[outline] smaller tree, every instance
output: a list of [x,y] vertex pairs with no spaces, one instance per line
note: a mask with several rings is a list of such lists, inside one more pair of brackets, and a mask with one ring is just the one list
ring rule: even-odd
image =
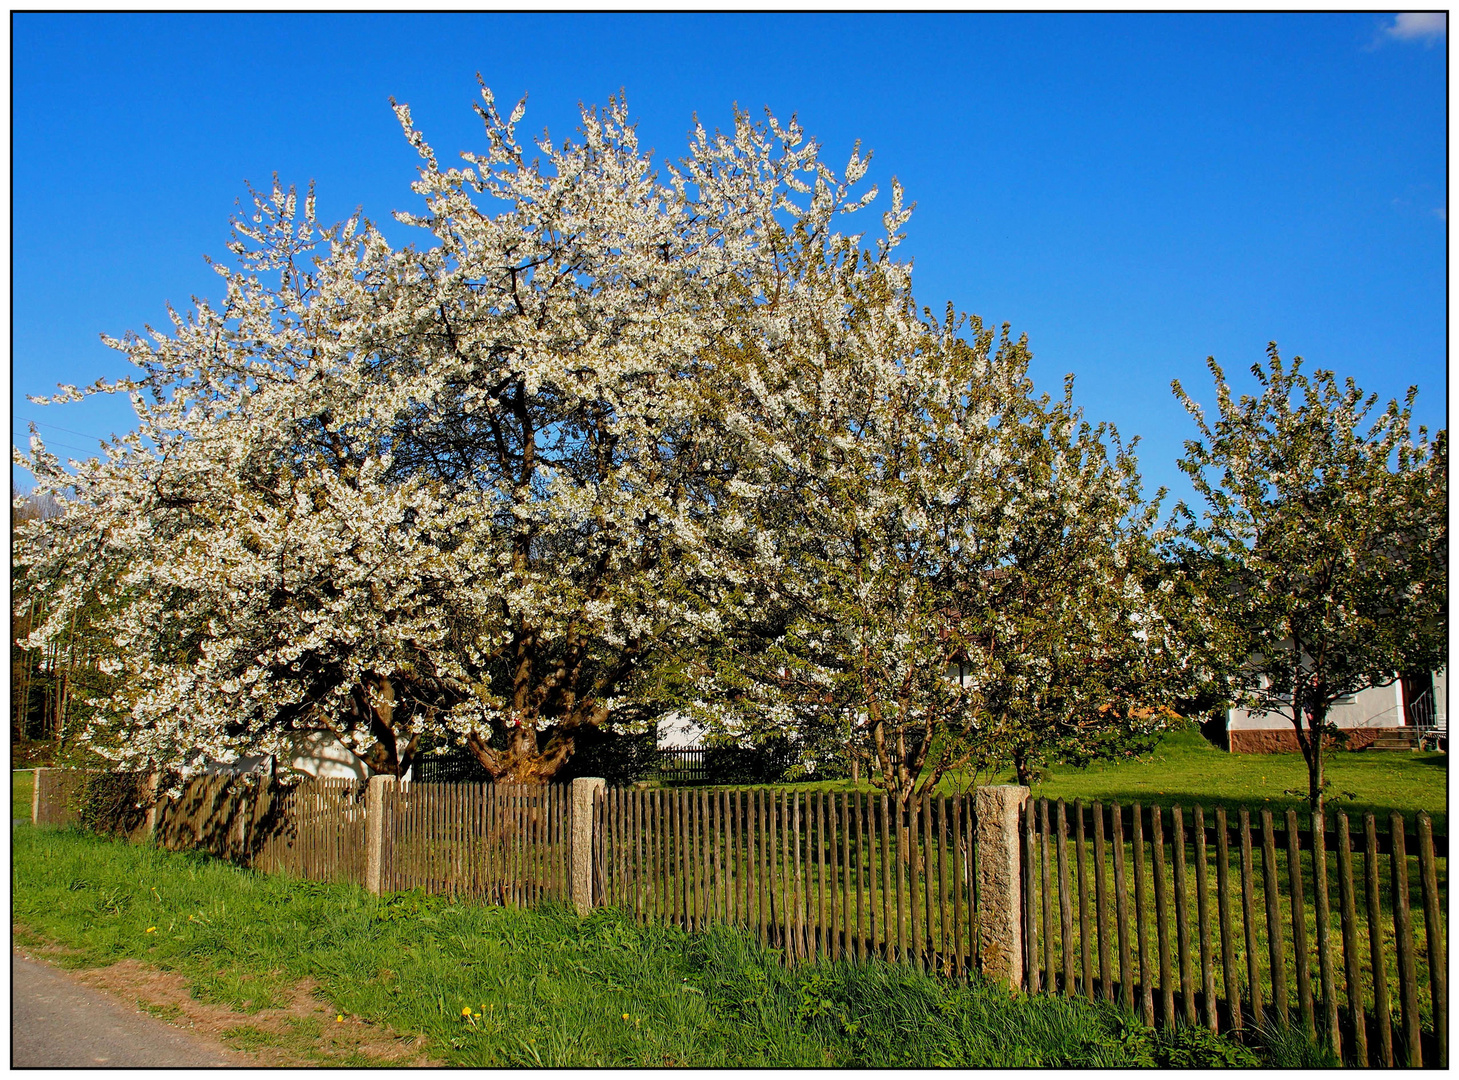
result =
[[1207,360],[1216,384],[1219,417],[1213,425],[1176,380],[1173,390],[1197,424],[1201,439],[1188,441],[1180,466],[1207,505],[1200,521],[1181,503],[1166,535],[1174,554],[1186,548],[1184,565],[1200,578],[1200,615],[1191,630],[1224,647],[1220,657],[1236,704],[1249,709],[1290,718],[1308,768],[1310,807],[1315,819],[1323,813],[1323,738],[1337,733],[1327,718],[1335,701],[1374,686],[1390,684],[1404,671],[1431,669],[1442,663],[1446,651],[1447,563],[1446,432],[1411,434],[1412,386],[1402,406],[1395,400],[1370,421],[1378,395],[1365,396],[1350,378],[1340,386],[1330,370],[1303,375],[1299,357],[1287,369],[1272,343],[1266,366],[1252,365],[1264,393],[1235,400],[1216,361]]
[[1133,443],[1125,445],[1111,424],[1090,425],[1072,403],[1072,377],[1067,379],[1064,400],[1047,409],[1043,422],[1021,429],[1014,451],[1020,474],[1003,508],[1016,525],[1008,551],[996,569],[966,584],[979,595],[972,608],[986,613],[986,628],[976,646],[989,673],[985,698],[989,721],[980,735],[990,762],[1013,763],[1020,784],[1030,785],[1039,766],[1058,762],[1083,767],[1093,760],[1148,750],[1179,715],[1173,707],[1187,695],[1193,678],[1181,639],[1167,619],[1162,576],[1150,541],[1163,490],[1152,503],[1142,501]]

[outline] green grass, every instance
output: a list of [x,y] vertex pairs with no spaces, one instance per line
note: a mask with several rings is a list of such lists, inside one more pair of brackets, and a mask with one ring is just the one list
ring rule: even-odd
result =
[[[979,981],[963,986],[901,966],[826,964],[785,969],[773,953],[726,926],[692,936],[674,928],[639,925],[614,910],[598,910],[585,920],[560,906],[525,910],[459,904],[414,893],[375,898],[353,886],[316,884],[249,872],[213,859],[64,831],[18,826],[12,830],[13,916],[18,942],[62,945],[72,966],[106,965],[129,957],[185,976],[197,997],[249,1013],[281,1002],[300,978],[315,979],[319,994],[345,1015],[423,1039],[426,1053],[444,1064],[478,1066],[1073,1066],[1259,1063],[1248,1048],[1195,1031],[1154,1034],[1110,1006],[1053,998],[1024,998]],[[1260,1060],[1293,1065],[1311,1048],[1285,1049],[1275,1040]],[[263,1043],[247,1023],[239,1023],[233,1043]]]
[[34,771],[12,771],[12,791],[13,819],[19,819],[30,820],[32,807],[32,794],[34,783]]
[[[1057,798],[1167,806],[1200,804],[1210,809],[1223,804],[1230,811],[1245,806],[1282,813],[1290,807],[1298,810],[1305,822],[1307,779],[1305,762],[1300,754],[1232,754],[1215,747],[1194,730],[1169,733],[1151,753],[1125,762],[1094,764],[1084,769],[1053,767],[1033,789],[1034,797]],[[1332,785],[1328,800],[1330,812],[1345,811],[1359,831],[1363,812],[1376,812],[1384,833],[1389,812],[1401,811],[1410,822],[1419,809],[1430,813],[1437,833],[1447,833],[1447,755],[1443,753],[1366,750],[1331,754],[1325,772]],[[999,782],[1016,783],[1011,774],[999,778]]]
[[[1043,778],[1033,786],[1034,797],[1163,806],[1224,805],[1230,812],[1242,806],[1271,809],[1278,817],[1291,807],[1306,815],[1307,769],[1301,754],[1232,754],[1211,744],[1196,730],[1168,732],[1151,752],[1115,762],[1098,762],[1083,768],[1058,765],[1043,770]],[[1387,832],[1387,815],[1396,809],[1409,819],[1421,809],[1431,814],[1436,833],[1447,833],[1447,753],[1365,750],[1330,754],[1325,773],[1332,784],[1327,801],[1332,811],[1345,811],[1361,831],[1361,814],[1371,810],[1380,817],[1380,831]],[[776,785],[809,791],[852,791],[858,788],[847,779]],[[945,795],[964,790],[974,779],[970,776],[955,773],[944,778],[937,790]],[[993,777],[979,776],[977,783],[1017,784],[1016,774],[1010,769]],[[864,780],[859,790],[873,790]],[[755,785],[727,785],[734,789]]]

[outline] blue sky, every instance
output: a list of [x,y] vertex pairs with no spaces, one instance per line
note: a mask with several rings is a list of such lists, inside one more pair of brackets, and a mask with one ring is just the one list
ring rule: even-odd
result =
[[1174,466],[1190,424],[1168,388],[1173,377],[1209,404],[1214,398],[1203,360],[1212,353],[1243,389],[1268,340],[1388,398],[1420,384],[1419,418],[1434,428],[1446,424],[1446,36],[1429,21],[1368,14],[1228,15],[232,15],[29,14],[13,16],[13,432],[22,445],[30,418],[63,456],[95,453],[95,437],[132,427],[130,408],[114,397],[43,409],[24,396],[125,373],[128,364],[97,337],[166,323],[165,306],[220,292],[202,255],[224,256],[229,217],[247,182],[317,183],[321,218],[338,220],[359,205],[398,242],[413,231],[387,222],[392,209],[416,209],[415,160],[387,104],[390,95],[411,105],[416,122],[444,159],[482,144],[472,106],[477,71],[505,102],[530,93],[526,129],[571,133],[578,109],[625,89],[644,143],[677,158],[695,111],[710,126],[728,124],[733,104],[797,115],[839,169],[858,138],[876,153],[869,177],[883,188],[894,173],[918,205],[902,252],[914,258],[918,300],[940,312],[947,302],[1030,335],[1036,382],[1053,393],[1069,371],[1087,415],[1143,437],[1139,455],[1147,486],[1188,491]]

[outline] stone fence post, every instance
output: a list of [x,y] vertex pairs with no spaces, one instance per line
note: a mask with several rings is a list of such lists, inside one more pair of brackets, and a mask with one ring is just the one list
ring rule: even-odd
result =
[[975,791],[976,832],[980,913],[979,940],[983,974],[1016,990],[1021,989],[1024,973],[1023,909],[1020,831],[1020,810],[1030,798],[1030,788],[1013,785],[978,787]]
[[382,892],[383,870],[383,841],[385,821],[384,796],[386,786],[397,784],[396,776],[376,775],[369,778],[366,791],[365,850],[365,886],[368,892],[378,895]]
[[593,907],[592,880],[594,845],[594,811],[595,795],[606,790],[606,779],[590,777],[573,779],[571,791],[571,857],[570,878],[572,898],[579,916],[586,916]]
[[42,790],[47,778],[47,774],[54,770],[39,767],[34,770],[31,815],[32,826],[40,824],[40,819],[42,800]]

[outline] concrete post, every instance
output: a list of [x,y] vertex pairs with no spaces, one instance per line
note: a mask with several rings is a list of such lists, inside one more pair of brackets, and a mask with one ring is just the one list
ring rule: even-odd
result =
[[601,777],[577,778],[572,782],[571,797],[571,862],[570,873],[572,898],[579,915],[586,916],[593,907],[592,881],[594,846],[594,804],[597,793],[606,791],[606,780]]
[[983,974],[1016,990],[1022,986],[1024,961],[1022,878],[1019,811],[1030,798],[1029,788],[1013,785],[977,787],[975,799],[980,911],[979,930]]
[[366,792],[365,851],[365,886],[368,892],[379,895],[382,890],[383,871],[384,793],[386,785],[397,784],[397,777],[378,774],[368,779]]
[[158,810],[157,805],[157,790],[159,779],[159,773],[154,769],[148,775],[143,788],[143,796],[147,801],[147,808],[140,836],[135,838],[145,842],[155,840]]
[[49,769],[37,767],[34,771],[31,816],[31,825],[38,825],[40,821],[40,812],[42,797],[42,787]]

